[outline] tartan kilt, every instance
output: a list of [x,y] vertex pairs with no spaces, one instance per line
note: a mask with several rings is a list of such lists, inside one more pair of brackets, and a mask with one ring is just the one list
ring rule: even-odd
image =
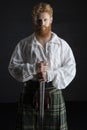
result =
[[[25,87],[23,87],[23,89],[20,95],[20,99],[18,103],[18,113],[17,117],[16,128],[15,130],[42,130],[40,129],[39,128],[40,121],[39,114],[39,110],[35,110],[32,106],[32,102],[33,98],[32,99],[36,87],[34,86],[34,89],[31,85],[31,87],[27,86]],[[66,109],[64,100],[62,92],[62,90],[58,90],[58,89],[50,93],[51,98],[51,102],[50,107],[48,110],[44,110],[43,129],[44,130],[68,130],[67,124]],[[37,87],[38,85],[37,83],[37,85],[35,84]],[[31,88],[33,89],[30,89]]]

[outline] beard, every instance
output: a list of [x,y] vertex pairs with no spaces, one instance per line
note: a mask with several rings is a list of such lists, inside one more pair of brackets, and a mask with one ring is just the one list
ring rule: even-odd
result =
[[51,23],[48,27],[44,26],[35,25],[35,27],[34,27],[36,35],[37,35],[44,38],[48,36],[51,30]]

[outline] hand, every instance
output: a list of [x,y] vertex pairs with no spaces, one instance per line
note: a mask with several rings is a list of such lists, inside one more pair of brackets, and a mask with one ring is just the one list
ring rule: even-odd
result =
[[37,77],[40,82],[42,81],[46,81],[47,80],[47,76],[48,64],[46,62],[42,61],[36,64],[36,69]]
[[39,81],[40,82],[46,82],[47,80],[47,73],[45,72],[39,72],[41,73],[37,73],[37,78]]
[[48,70],[48,64],[46,62],[42,61],[36,64],[36,73],[45,72]]

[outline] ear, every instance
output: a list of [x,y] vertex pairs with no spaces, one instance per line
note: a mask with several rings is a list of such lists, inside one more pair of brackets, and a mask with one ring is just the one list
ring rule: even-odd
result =
[[53,20],[53,17],[51,17],[50,21],[52,24]]
[[32,18],[33,25],[34,24],[36,24],[37,20],[37,18],[36,17]]

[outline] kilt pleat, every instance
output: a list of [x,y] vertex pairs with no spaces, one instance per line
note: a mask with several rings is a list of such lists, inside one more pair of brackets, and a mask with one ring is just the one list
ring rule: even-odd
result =
[[[51,93],[50,94],[51,100],[50,107],[49,109],[44,111],[43,128],[43,130],[68,130],[67,124],[67,120],[66,111],[65,102],[63,97],[62,90],[58,90],[58,89],[56,90]],[[27,94],[26,92],[26,88],[24,87],[22,92],[20,96],[20,99],[18,103],[18,112],[16,126],[16,130],[40,130],[39,127],[40,123],[39,110],[35,110],[30,103],[28,103],[28,99],[29,99],[30,102],[30,98],[32,101],[32,99],[33,98],[29,97],[31,92],[32,91],[27,91]],[[28,95],[27,98],[28,98],[27,101],[25,104],[24,100],[24,95]]]

